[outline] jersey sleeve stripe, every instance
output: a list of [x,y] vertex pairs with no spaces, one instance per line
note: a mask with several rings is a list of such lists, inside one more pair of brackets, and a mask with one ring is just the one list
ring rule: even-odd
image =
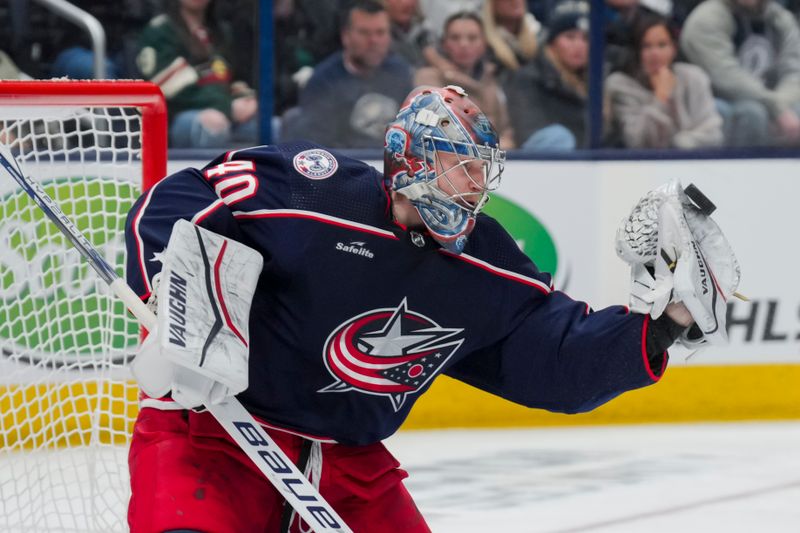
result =
[[246,212],[242,211],[234,211],[233,214],[236,219],[290,218],[295,218],[308,219],[327,224],[341,227],[375,235],[393,240],[399,240],[399,238],[392,232],[357,222],[315,212],[289,209],[279,209],[273,210],[265,209]]
[[137,249],[137,258],[138,264],[142,278],[145,293],[139,296],[145,301],[150,295],[152,290],[147,273],[145,254],[144,250],[145,248],[143,240],[140,233],[139,226],[144,213],[150,202],[154,191],[161,181],[151,187],[138,211],[135,216],[132,226]]
[[641,350],[644,366],[648,375],[653,382],[658,382],[663,375],[666,367],[667,357],[664,357],[664,361],[659,375],[656,375],[654,371],[651,367],[646,347],[647,332],[650,320],[650,315],[645,315],[642,326],[641,343]]
[[192,217],[191,222],[195,224],[199,224],[206,218],[219,208],[224,205],[225,205],[222,199],[218,199],[204,209],[198,212]]
[[498,276],[525,284],[535,288],[546,295],[550,294],[551,288],[546,284],[534,278],[528,277],[490,264],[484,261],[464,253],[460,254],[456,254],[440,248],[441,253],[463,261]]

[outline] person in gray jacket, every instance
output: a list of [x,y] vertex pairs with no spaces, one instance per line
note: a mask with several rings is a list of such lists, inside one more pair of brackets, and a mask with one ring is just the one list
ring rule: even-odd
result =
[[610,103],[611,115],[626,147],[633,148],[690,148],[713,147],[721,145],[723,140],[722,119],[716,109],[708,76],[697,66],[685,63],[675,63],[677,48],[674,29],[666,18],[654,14],[643,16],[634,27],[633,40],[635,50],[633,62],[627,72],[614,72],[606,80],[606,93]]
[[704,0],[687,18],[680,39],[681,49],[690,61],[702,67],[709,74],[715,94],[725,100],[720,103],[720,110],[726,119],[726,132],[729,144],[735,146],[759,146],[773,144],[800,146],[800,27],[793,15],[774,0]]
[[573,150],[584,146],[586,101],[588,90],[587,83],[589,12],[589,3],[583,0],[562,0],[553,9],[549,18],[547,38],[532,61],[521,67],[506,86],[508,97],[508,107],[516,144],[520,150],[532,152]]

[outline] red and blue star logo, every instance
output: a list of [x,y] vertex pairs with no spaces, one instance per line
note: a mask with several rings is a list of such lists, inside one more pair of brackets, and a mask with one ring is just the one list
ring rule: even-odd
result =
[[408,310],[405,298],[397,307],[372,310],[350,319],[335,329],[326,342],[324,353],[324,363],[336,381],[318,392],[342,392],[355,391],[367,394],[385,396],[390,400],[395,411],[400,410],[408,395],[421,391],[441,369],[463,343],[462,328],[442,328],[428,317]]

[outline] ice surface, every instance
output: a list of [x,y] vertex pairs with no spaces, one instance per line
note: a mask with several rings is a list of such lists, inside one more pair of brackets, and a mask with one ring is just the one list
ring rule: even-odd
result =
[[[575,532],[610,533],[798,533],[800,526],[800,422],[609,426],[497,430],[404,431],[390,438],[386,444],[411,475],[406,483],[434,533],[473,533],[482,532],[560,533]],[[113,523],[124,524],[124,500],[108,507],[118,509],[121,517],[93,516],[93,524],[64,521],[55,517],[54,509],[36,507],[37,531],[114,531]],[[24,491],[16,495],[4,494],[1,508],[12,519],[18,504],[30,510],[32,494]],[[25,467],[16,457],[14,465],[0,463],[0,482],[5,482]],[[39,454],[40,474],[48,472],[47,459],[64,461],[63,453]],[[56,506],[65,505],[65,495],[49,495],[44,499]],[[124,461],[124,449],[110,449],[102,454],[123,454],[117,461]],[[101,486],[92,491],[95,497],[109,497]],[[15,532],[31,529],[10,528]]]
[[386,441],[389,448],[411,474],[406,484],[434,532],[590,532],[606,533],[741,532],[798,533],[800,524],[800,422],[682,425],[656,425],[469,431],[403,432]]

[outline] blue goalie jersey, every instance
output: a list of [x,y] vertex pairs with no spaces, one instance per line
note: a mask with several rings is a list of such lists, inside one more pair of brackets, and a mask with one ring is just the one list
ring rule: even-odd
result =
[[481,214],[462,255],[449,254],[423,231],[402,227],[393,221],[391,200],[382,175],[371,166],[306,142],[244,149],[223,154],[203,169],[185,169],[164,179],[136,201],[129,214],[126,227],[128,282],[144,301],[150,297],[153,278],[161,268],[159,260],[176,221],[183,218],[259,250],[265,262],[251,308],[249,388],[238,397],[245,407],[264,423],[318,439],[366,445],[395,433],[419,396],[427,390],[438,375],[445,374],[499,396],[527,406],[569,413],[589,410],[630,389],[653,383],[664,368],[650,369],[644,343],[648,319],[619,306],[596,311],[551,288],[550,275],[540,272],[494,219]]

